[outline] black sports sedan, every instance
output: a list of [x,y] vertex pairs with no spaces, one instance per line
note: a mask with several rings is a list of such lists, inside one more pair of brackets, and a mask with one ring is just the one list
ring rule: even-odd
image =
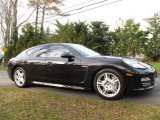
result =
[[107,56],[103,56],[98,53],[91,50],[81,45],[75,44],[63,43],[55,44],[46,44],[33,47],[26,50],[22,52],[14,58],[10,59],[8,63],[8,75],[15,83],[20,88],[28,86],[30,83],[59,84],[67,85],[72,86],[76,86],[84,88],[94,89],[98,95],[106,99],[115,99],[119,98],[124,95],[124,93],[128,92],[148,90],[154,88],[156,73],[155,69],[151,66],[142,62],[132,59],[119,57]]

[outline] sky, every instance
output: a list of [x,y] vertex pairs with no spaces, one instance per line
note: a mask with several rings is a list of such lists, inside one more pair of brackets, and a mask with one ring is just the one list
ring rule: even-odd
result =
[[[123,22],[130,18],[134,19],[136,23],[140,23],[141,24],[141,28],[143,29],[147,28],[148,24],[143,20],[146,18],[148,18],[153,17],[154,13],[156,13],[160,11],[160,0],[121,0],[119,2],[101,7],[93,10],[73,15],[59,19],[58,19],[60,22],[65,24],[66,22],[71,21],[69,22],[81,21],[85,21],[89,23],[89,22],[94,21],[103,21],[108,25],[110,26],[111,30],[113,30],[119,26],[121,26],[123,20]],[[92,4],[102,1],[106,1],[99,4],[94,5],[87,8],[82,9],[80,10],[84,10],[92,8],[106,4],[116,1],[117,0],[64,0],[63,4],[65,5],[59,6],[63,13],[71,10],[79,8]],[[49,26],[53,31],[55,28],[54,24],[56,19],[56,18],[60,18],[59,17],[55,17],[53,16],[52,18],[48,19],[45,20],[45,27]],[[21,1],[23,7],[19,10],[21,15],[18,16],[20,16],[24,15],[24,12],[26,14],[31,12],[31,9],[28,9],[26,2],[27,1]],[[30,22],[34,22],[35,18],[33,17],[28,21]],[[71,12],[70,11],[71,15],[73,13],[79,12],[78,9],[77,11]],[[23,17],[24,19],[26,18],[24,17]]]
[[[64,23],[68,21],[76,21],[80,20],[81,21],[85,21],[85,20],[90,22],[91,21],[100,20],[106,22],[106,24],[110,25],[112,29],[113,29],[122,24],[121,19],[124,21],[128,19],[132,18],[136,21],[134,22],[139,22],[141,23],[143,28],[146,27],[146,22],[143,21],[145,20],[143,19],[152,17],[156,12],[160,11],[160,0],[122,0],[122,1],[96,9],[86,12],[82,13],[72,16],[61,19],[59,20]],[[64,4],[67,6],[72,6],[72,5],[80,3],[78,0],[66,0]],[[113,1],[115,0],[109,0],[105,3],[109,3]],[[85,0],[81,0],[81,2],[83,1],[87,1]],[[97,1],[102,1],[100,0],[94,0]]]

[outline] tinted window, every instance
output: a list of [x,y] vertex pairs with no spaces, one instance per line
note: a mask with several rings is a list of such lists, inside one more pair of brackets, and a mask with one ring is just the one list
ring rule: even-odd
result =
[[42,49],[38,51],[33,54],[34,57],[48,57],[48,50],[46,49]]
[[100,54],[88,48],[81,45],[75,44],[71,44],[70,46],[80,54],[80,55],[85,57],[90,56],[100,56]]
[[39,46],[41,47],[36,47],[31,49],[27,51],[27,53],[29,56],[38,57],[47,57],[48,56],[47,52],[47,48],[46,50],[43,46]]
[[52,45],[54,46],[50,46],[49,51],[49,55],[48,53],[49,57],[61,57],[62,54],[66,52],[70,52],[66,47],[59,45]]
[[29,49],[27,52],[26,51],[27,55],[31,56],[32,55],[38,51],[44,48],[43,46],[38,46],[40,47],[36,47]]

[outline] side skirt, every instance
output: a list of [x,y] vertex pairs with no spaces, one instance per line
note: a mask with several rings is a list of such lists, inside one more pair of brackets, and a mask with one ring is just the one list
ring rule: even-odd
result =
[[81,90],[85,90],[85,88],[76,86],[63,85],[59,84],[54,84],[50,83],[42,82],[33,81],[32,83],[34,84],[43,85],[55,87],[65,88],[76,89]]

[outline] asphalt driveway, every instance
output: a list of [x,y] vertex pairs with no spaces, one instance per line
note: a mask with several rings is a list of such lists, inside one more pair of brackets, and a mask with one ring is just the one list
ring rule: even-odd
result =
[[[160,105],[160,77],[156,79],[156,84],[154,89],[150,91],[143,93],[135,95],[126,95],[121,99],[119,101],[131,102],[142,103],[152,104],[156,104]],[[72,96],[89,97],[95,99],[104,100],[101,98],[95,93],[91,91],[78,90],[60,87],[53,87],[38,85],[34,85],[34,86],[27,88],[24,89],[33,90],[37,90],[43,92],[54,92],[52,91],[62,94]],[[14,82],[9,79],[6,71],[0,71],[0,87],[15,88],[16,88]]]

